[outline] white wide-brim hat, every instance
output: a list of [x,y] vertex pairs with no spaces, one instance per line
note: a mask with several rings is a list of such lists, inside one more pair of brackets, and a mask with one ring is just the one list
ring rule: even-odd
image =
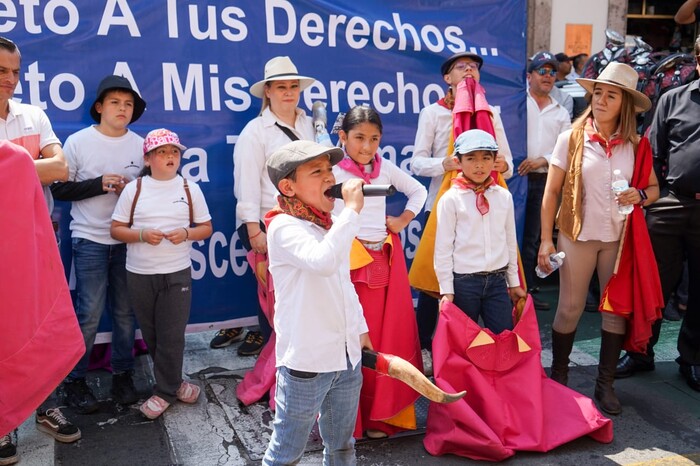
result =
[[631,96],[637,113],[645,112],[651,108],[651,100],[644,94],[636,90],[639,74],[630,66],[626,64],[617,62],[610,62],[600,74],[597,79],[579,78],[575,80],[589,93],[592,94],[596,83],[608,84],[619,88]]
[[254,96],[263,99],[265,83],[270,81],[291,80],[299,80],[301,92],[317,80],[311,77],[299,75],[296,67],[288,56],[279,56],[271,59],[266,63],[264,70],[264,79],[253,84],[250,88],[250,93]]

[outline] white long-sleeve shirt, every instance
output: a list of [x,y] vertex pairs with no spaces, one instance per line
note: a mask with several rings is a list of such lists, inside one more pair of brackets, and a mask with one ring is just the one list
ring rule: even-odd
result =
[[437,226],[434,257],[434,266],[439,284],[441,294],[454,294],[453,273],[463,274],[497,270],[507,266],[507,282],[509,287],[518,286],[519,282],[517,263],[517,244],[513,200],[509,191],[497,185],[493,185],[484,192],[489,204],[489,212],[482,216],[476,207],[476,195],[473,191],[452,187],[441,197],[437,207]]
[[[438,104],[434,103],[421,110],[419,117],[415,140],[413,153],[410,164],[411,171],[418,176],[431,177],[425,208],[426,212],[432,210],[445,171],[442,163],[447,154],[450,136],[452,129],[452,111]],[[502,175],[507,180],[513,175],[513,158],[498,109],[490,105],[493,119],[495,138],[499,148],[498,153],[504,157],[508,165],[508,170]]]
[[361,360],[360,335],[368,331],[361,306],[350,277],[349,261],[351,244],[359,231],[360,217],[354,210],[345,208],[335,220],[329,231],[309,222],[282,213],[273,218],[268,229],[268,246],[269,268],[275,284],[275,312],[274,323],[276,335],[276,366],[307,372],[333,372],[347,369],[346,354],[354,368]]
[[[382,159],[379,175],[370,181],[375,185],[390,184],[395,186],[397,191],[403,193],[408,199],[404,210],[408,210],[418,215],[426,202],[427,192],[423,185],[387,159]],[[387,237],[386,218],[386,197],[367,197],[360,213],[361,224],[358,238],[373,242],[382,241]],[[337,165],[332,168],[338,184],[356,176],[344,170]],[[337,200],[335,204],[334,213],[339,214],[345,206],[342,200]]]
[[301,109],[297,109],[297,115],[294,127],[291,127],[280,121],[268,107],[263,111],[262,115],[250,121],[242,131],[236,143],[233,154],[234,172],[234,194],[237,200],[236,211],[236,227],[243,223],[260,221],[269,210],[276,205],[276,197],[278,192],[270,180],[266,168],[266,163],[271,154],[292,140],[274,123],[279,124],[288,128],[301,140],[314,140],[314,132],[311,119]]
[[[566,109],[554,99],[550,97],[550,104],[540,110],[539,106],[528,90],[527,95],[527,157],[530,159],[545,158],[549,164],[555,144],[559,135],[564,131],[571,128],[571,123],[569,115]],[[548,171],[548,166],[533,170],[534,172],[545,173]]]

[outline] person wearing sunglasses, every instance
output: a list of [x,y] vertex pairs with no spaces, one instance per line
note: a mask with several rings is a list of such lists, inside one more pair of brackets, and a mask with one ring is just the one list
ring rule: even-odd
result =
[[[540,211],[547,175],[549,163],[558,135],[571,127],[570,115],[565,108],[550,95],[555,83],[558,63],[553,54],[546,51],[541,51],[535,54],[528,67],[527,79],[529,86],[527,93],[527,158],[517,167],[518,175],[527,177],[528,183],[523,239],[521,255],[526,282],[531,294],[537,290],[538,284],[535,270],[540,241]],[[549,310],[550,304],[539,299],[533,294],[533,302],[536,310]]]

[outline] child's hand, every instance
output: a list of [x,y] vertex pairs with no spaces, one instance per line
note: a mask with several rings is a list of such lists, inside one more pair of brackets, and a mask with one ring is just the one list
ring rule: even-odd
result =
[[369,335],[369,333],[364,333],[360,335],[360,340],[361,348],[365,348],[368,349],[373,350],[373,348]]
[[117,174],[103,174],[101,179],[102,181],[102,187],[103,191],[108,192],[115,192],[119,195],[126,184],[124,179],[121,175]]
[[141,233],[141,237],[143,241],[154,246],[159,244],[165,236],[163,232],[157,229],[143,229]]
[[446,173],[447,172],[456,170],[461,169],[461,166],[459,162],[457,157],[445,157],[442,162],[443,167]]
[[494,170],[498,171],[500,173],[504,173],[509,170],[507,169],[509,168],[504,156],[500,155],[502,154],[497,154],[495,160],[494,166]]
[[188,231],[183,227],[181,227],[168,232],[164,233],[164,237],[172,243],[176,245],[181,243],[187,240],[189,235]]
[[523,288],[519,286],[515,286],[517,287],[512,287],[508,288],[508,293],[511,300],[515,305],[521,298],[526,298],[527,294]]
[[445,294],[444,296],[443,294],[440,300],[440,307],[439,305],[440,313],[443,304],[448,302],[452,303],[454,299],[454,294]]
[[386,216],[386,225],[387,229],[393,233],[397,234],[407,227],[410,222],[415,216],[411,211],[406,210],[402,213],[400,217]]
[[362,191],[362,188],[364,181],[358,178],[353,178],[346,181],[342,184],[342,193],[345,206],[354,210],[359,214],[364,205],[364,195]]

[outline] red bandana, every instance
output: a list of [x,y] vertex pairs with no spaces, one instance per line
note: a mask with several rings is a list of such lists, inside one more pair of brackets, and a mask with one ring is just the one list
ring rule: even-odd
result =
[[265,223],[268,227],[270,222],[277,214],[284,213],[300,219],[309,221],[327,230],[331,229],[332,223],[331,214],[327,213],[321,212],[314,208],[305,204],[295,197],[287,197],[280,195],[277,198],[278,204],[265,215]]
[[379,176],[381,165],[381,158],[379,154],[375,154],[373,159],[370,163],[372,164],[372,168],[371,172],[366,172],[364,166],[356,162],[346,154],[344,158],[338,164],[339,167],[348,172],[362,179],[367,183],[371,183],[371,179],[377,178]]
[[496,184],[493,178],[490,175],[481,185],[477,185],[466,179],[463,174],[463,173],[452,179],[452,184],[459,189],[468,190],[473,190],[476,195],[476,207],[482,216],[489,212],[489,205],[488,200],[485,195],[485,190],[491,186]]
[[589,118],[586,122],[584,130],[588,136],[591,141],[599,143],[605,151],[608,158],[612,157],[612,149],[617,145],[623,143],[623,141],[616,132],[609,141],[605,140],[596,130],[593,123],[593,119]]

